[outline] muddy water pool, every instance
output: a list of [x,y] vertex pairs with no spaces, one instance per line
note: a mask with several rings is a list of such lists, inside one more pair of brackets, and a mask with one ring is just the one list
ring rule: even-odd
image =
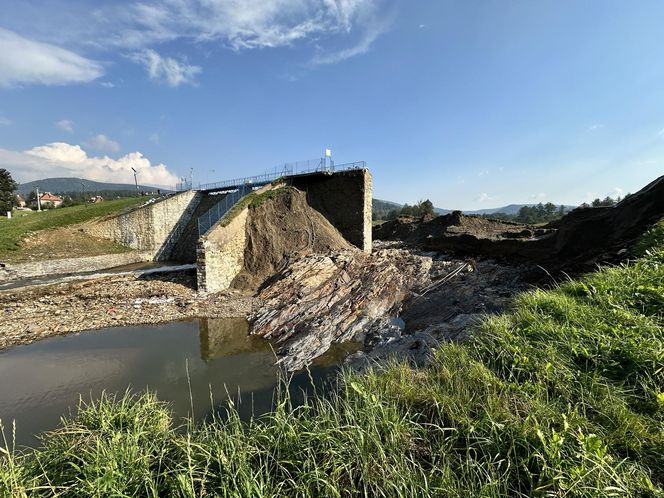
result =
[[[248,325],[245,319],[201,319],[157,325],[109,328],[47,339],[0,353],[0,417],[7,437],[11,436],[11,422],[16,421],[16,442],[18,446],[34,446],[38,444],[37,434],[57,427],[61,416],[74,413],[80,397],[85,401],[98,397],[101,392],[123,393],[128,389],[137,392],[147,389],[155,391],[160,399],[170,403],[176,418],[191,415],[191,399],[195,420],[201,420],[225,404],[230,395],[237,402],[241,416],[245,419],[273,410],[275,389],[279,382],[279,371],[275,365],[275,356],[269,343],[261,339],[248,336]],[[338,364],[354,347],[336,347],[322,357],[306,372],[295,374],[290,381],[291,391],[297,402],[304,390],[312,391],[312,379],[318,390],[338,369]]]

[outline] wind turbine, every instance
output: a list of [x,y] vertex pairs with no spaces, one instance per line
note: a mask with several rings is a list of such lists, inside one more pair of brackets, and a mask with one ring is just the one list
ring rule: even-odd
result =
[[138,194],[139,188],[137,182],[137,170],[132,167],[130,168],[132,169],[134,175],[135,183],[137,192]]

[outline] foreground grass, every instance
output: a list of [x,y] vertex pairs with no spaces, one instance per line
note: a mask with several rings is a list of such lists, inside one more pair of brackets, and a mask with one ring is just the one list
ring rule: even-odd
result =
[[549,291],[535,291],[519,296],[510,312],[483,322],[467,344],[443,344],[436,352],[429,367],[420,371],[398,363],[362,374],[344,373],[338,391],[329,397],[312,397],[301,407],[292,407],[286,398],[270,416],[243,425],[231,405],[228,416],[175,432],[169,410],[152,396],[106,398],[81,408],[77,417],[63,421],[62,428],[43,436],[43,447],[33,453],[16,454],[7,447],[0,465],[0,488],[6,496],[308,496],[316,497],[367,496],[663,496],[664,480],[664,223],[660,223],[638,245],[639,258],[627,265],[602,270]]
[[99,204],[81,205],[38,212],[24,211],[26,212],[17,211],[11,220],[0,216],[0,261],[14,261],[20,258],[19,254],[21,249],[20,244],[21,239],[29,233],[49,229],[53,229],[72,225],[119,212],[137,206],[146,202],[147,198],[143,197],[133,197],[107,201]]

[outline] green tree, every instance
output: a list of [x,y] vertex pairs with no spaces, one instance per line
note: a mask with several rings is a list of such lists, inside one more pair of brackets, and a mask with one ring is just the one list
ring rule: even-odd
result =
[[14,193],[18,185],[13,179],[9,171],[5,169],[0,169],[0,213],[11,211],[16,204],[16,197]]
[[419,203],[419,212],[418,214],[422,216],[429,215],[433,215],[434,213],[434,206],[432,202],[428,199],[426,199],[426,200]]

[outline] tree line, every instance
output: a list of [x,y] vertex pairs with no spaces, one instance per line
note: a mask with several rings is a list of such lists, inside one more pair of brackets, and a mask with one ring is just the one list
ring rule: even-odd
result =
[[373,205],[373,218],[376,220],[393,220],[401,216],[405,216],[420,217],[430,215],[434,215],[434,204],[428,199],[423,201],[419,201],[413,205],[406,204],[402,206],[398,207],[393,204],[377,200],[374,200]]

